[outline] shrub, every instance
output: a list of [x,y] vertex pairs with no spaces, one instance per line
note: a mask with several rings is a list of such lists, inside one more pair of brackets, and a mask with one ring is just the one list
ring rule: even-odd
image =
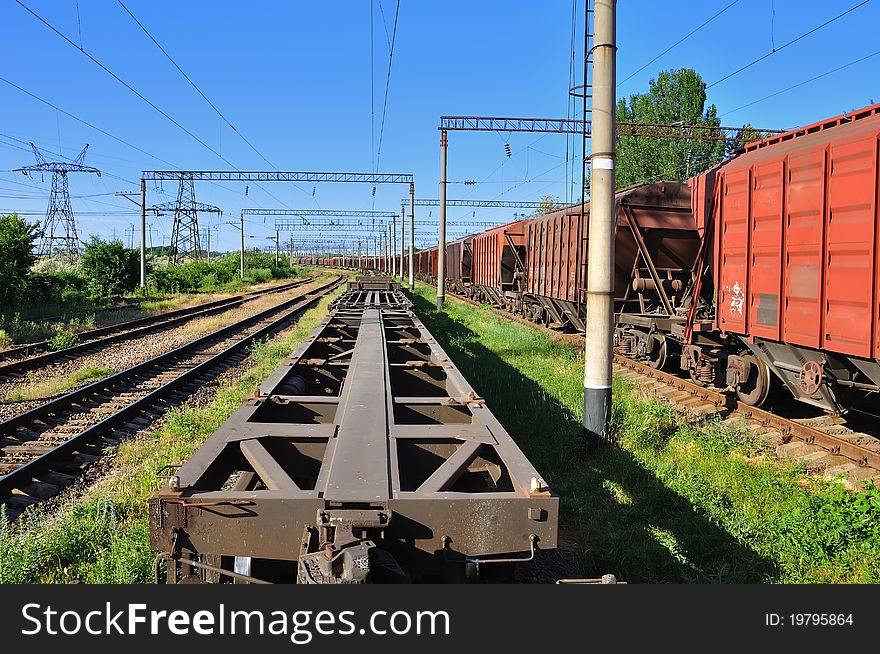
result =
[[0,329],[0,347],[6,348],[11,346],[13,342],[11,337],[9,335],[4,329]]
[[246,279],[255,283],[263,283],[271,280],[273,276],[271,268],[255,268],[246,270]]
[[120,240],[105,242],[92,235],[90,242],[86,246],[81,263],[81,268],[88,279],[90,292],[93,299],[103,299],[115,296],[120,296],[135,289],[139,274],[139,254],[134,250],[125,248]]
[[49,340],[49,347],[53,350],[59,350],[71,347],[77,344],[79,339],[78,339],[77,335],[67,331],[59,331],[56,335]]
[[34,242],[40,231],[38,225],[26,222],[16,214],[10,215],[0,215],[0,304],[13,304],[22,299],[25,283],[35,259],[33,252]]

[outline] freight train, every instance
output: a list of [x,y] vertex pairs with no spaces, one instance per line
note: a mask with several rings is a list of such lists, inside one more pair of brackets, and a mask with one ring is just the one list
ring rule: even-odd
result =
[[[880,162],[880,105],[875,105],[749,144],[741,152],[686,182],[659,182],[622,189],[616,193],[617,228],[615,246],[615,348],[620,354],[646,361],[657,368],[678,369],[699,384],[734,391],[745,404],[765,405],[775,389],[785,388],[798,400],[841,414],[875,397],[880,389]],[[450,292],[493,305],[557,330],[584,331],[585,319],[589,202],[499,226],[445,245],[445,287]],[[414,266],[417,279],[437,284],[437,248],[416,252]]]

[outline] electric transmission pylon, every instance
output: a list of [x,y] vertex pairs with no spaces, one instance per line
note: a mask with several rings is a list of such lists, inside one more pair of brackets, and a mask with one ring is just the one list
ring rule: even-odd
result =
[[89,147],[87,143],[73,162],[48,162],[35,145],[30,143],[38,164],[15,169],[28,176],[34,172],[52,173],[52,183],[48,208],[42,230],[42,235],[39,253],[48,255],[58,252],[77,253],[81,249],[70,199],[67,174],[72,172],[93,173],[100,176],[101,172],[96,168],[83,165],[83,161]]
[[219,207],[196,202],[195,197],[193,175],[183,174],[180,180],[177,201],[172,203],[165,203],[153,206],[148,209],[159,216],[166,211],[174,211],[174,219],[171,242],[169,250],[170,263],[174,264],[186,258],[201,259],[200,235],[198,224],[198,212],[223,214]]

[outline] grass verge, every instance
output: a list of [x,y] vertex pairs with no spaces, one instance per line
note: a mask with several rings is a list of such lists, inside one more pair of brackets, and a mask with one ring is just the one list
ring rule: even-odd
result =
[[111,473],[78,498],[71,500],[50,516],[27,512],[12,526],[0,515],[0,583],[66,583],[77,580],[93,583],[147,583],[152,581],[155,554],[150,548],[147,500],[164,483],[154,475],[163,465],[183,463],[241,403],[257,384],[267,377],[280,361],[318,325],[338,291],[310,310],[286,333],[254,348],[244,374],[235,382],[222,385],[211,402],[203,407],[183,407],[171,411],[159,429],[121,444],[113,457]]
[[9,392],[3,400],[12,402],[33,400],[50,398],[78,386],[83,383],[103,378],[113,373],[111,369],[86,366],[66,376],[30,383]]
[[673,405],[643,399],[621,380],[615,380],[612,425],[616,443],[591,456],[582,452],[581,441],[583,360],[573,349],[552,340],[549,333],[501,318],[488,311],[448,298],[444,314],[434,310],[434,289],[419,284],[414,300],[423,321],[559,496],[565,535],[573,541],[585,575],[595,576],[609,571],[630,582],[880,582],[880,492],[874,487],[852,494],[833,482],[803,476],[797,468],[780,464],[740,431],[714,422],[697,428],[678,422]]

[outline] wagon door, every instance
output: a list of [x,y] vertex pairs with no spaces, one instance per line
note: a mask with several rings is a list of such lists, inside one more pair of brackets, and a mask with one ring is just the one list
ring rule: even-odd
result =
[[788,176],[785,255],[784,286],[785,293],[783,339],[790,343],[818,349],[820,345],[820,333],[822,314],[820,302],[822,277],[825,177],[825,150],[807,150],[794,152],[790,155]]
[[722,330],[738,333],[746,333],[745,305],[748,289],[749,204],[750,169],[743,169],[726,174],[723,179],[720,224],[720,261],[717,315]]
[[753,178],[754,190],[751,223],[751,268],[749,284],[749,323],[752,335],[778,341],[780,337],[780,303],[782,256],[783,201],[783,163],[779,160],[754,166]]
[[876,139],[860,139],[853,142],[834,144],[831,149],[831,165],[826,240],[825,305],[824,347],[829,350],[867,358],[871,356],[873,316],[875,216],[875,182],[877,178]]

